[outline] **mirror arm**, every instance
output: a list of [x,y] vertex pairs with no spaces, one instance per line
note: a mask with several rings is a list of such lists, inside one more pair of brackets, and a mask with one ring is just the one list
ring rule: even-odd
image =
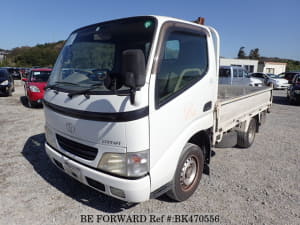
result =
[[135,104],[135,97],[137,88],[136,90],[136,88],[132,88],[128,91],[130,92],[128,93],[121,94],[116,91],[114,91],[115,94],[119,96],[130,96],[130,101],[132,105]]
[[131,88],[130,91],[130,101],[133,106],[135,103],[136,88]]

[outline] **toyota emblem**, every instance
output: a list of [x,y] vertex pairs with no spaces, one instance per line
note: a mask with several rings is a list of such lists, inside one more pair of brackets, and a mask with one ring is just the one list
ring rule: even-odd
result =
[[74,134],[75,130],[75,126],[71,123],[67,122],[69,123],[66,123],[66,129],[69,133]]

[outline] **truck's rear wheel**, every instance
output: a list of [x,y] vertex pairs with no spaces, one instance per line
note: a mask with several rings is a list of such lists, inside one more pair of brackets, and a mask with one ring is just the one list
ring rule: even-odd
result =
[[252,145],[254,141],[257,128],[257,124],[256,119],[252,118],[249,124],[247,131],[245,132],[238,131],[237,134],[237,146],[243,148],[247,148],[251,146]]
[[187,199],[194,193],[197,188],[202,176],[204,165],[204,156],[203,152],[200,147],[196,145],[191,143],[187,143],[184,148],[184,153],[181,158],[177,167],[174,178],[173,178],[171,190],[166,194],[171,198],[177,201],[183,201]]

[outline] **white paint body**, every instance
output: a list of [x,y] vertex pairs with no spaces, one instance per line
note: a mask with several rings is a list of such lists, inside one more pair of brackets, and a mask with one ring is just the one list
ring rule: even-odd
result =
[[[93,95],[88,99],[81,95],[70,98],[64,93],[55,94],[53,90],[48,90],[45,95],[45,100],[53,104],[67,108],[85,111],[110,113],[117,112],[126,112],[140,109],[144,107],[149,107],[149,115],[131,122],[101,122],[81,119],[55,112],[46,106],[44,108],[47,128],[54,136],[58,134],[73,141],[99,149],[95,160],[86,160],[65,150],[55,141],[55,146],[46,145],[46,151],[52,161],[56,160],[62,164],[65,172],[87,185],[87,176],[105,185],[105,194],[131,202],[141,202],[149,199],[152,193],[172,180],[183,148],[190,138],[196,133],[209,129],[213,131],[219,130],[213,134],[212,145],[218,140],[217,136],[234,127],[239,123],[247,121],[256,115],[270,107],[271,103],[271,89],[267,89],[262,92],[255,92],[244,98],[242,91],[232,96],[231,100],[223,104],[218,99],[219,40],[214,41],[213,37],[218,35],[212,28],[172,18],[162,17],[156,17],[158,22],[157,27],[158,31],[166,21],[172,21],[190,25],[205,31],[207,35],[207,40],[209,67],[204,78],[159,109],[155,108],[155,90],[156,74],[151,73],[153,65],[157,58],[156,54],[160,32],[156,33],[153,43],[153,47],[150,53],[147,68],[146,84],[136,94],[136,101],[134,105],[130,103],[128,96],[106,95]],[[109,152],[123,153],[143,151],[149,149],[150,157],[150,165],[148,174],[142,178],[134,179],[122,178],[107,174],[95,169],[104,153]],[[111,193],[111,187],[123,190],[125,194],[124,199]],[[204,104],[211,101],[212,107],[203,113]],[[65,124],[70,124],[74,129],[70,131]]]

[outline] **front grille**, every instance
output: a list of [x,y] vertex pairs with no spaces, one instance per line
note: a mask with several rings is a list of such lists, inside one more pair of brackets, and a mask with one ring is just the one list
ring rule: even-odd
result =
[[90,160],[94,160],[97,155],[99,149],[92,147],[73,141],[68,139],[57,134],[56,133],[56,137],[59,144],[64,150],[71,153],[84,159]]

